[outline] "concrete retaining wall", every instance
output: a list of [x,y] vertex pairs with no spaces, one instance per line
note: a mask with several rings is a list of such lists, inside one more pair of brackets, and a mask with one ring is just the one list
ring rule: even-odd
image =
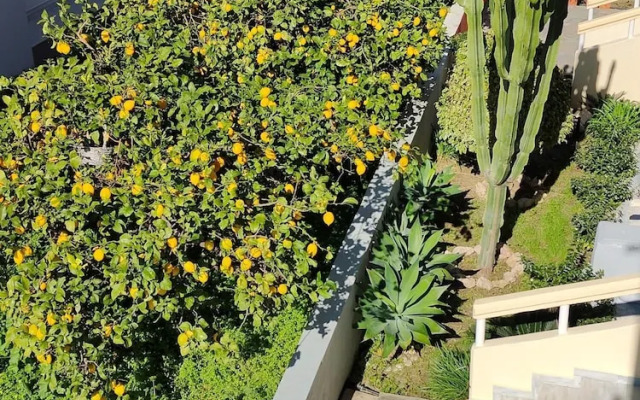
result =
[[[355,310],[358,287],[357,282],[361,282],[368,261],[369,251],[376,232],[381,224],[384,214],[398,190],[399,184],[392,179],[395,164],[383,158],[366,192],[359,209],[336,257],[329,279],[337,284],[337,290],[330,299],[319,302],[313,311],[308,325],[302,334],[298,347],[278,387],[274,400],[337,400],[350,372],[362,337],[362,332],[354,328],[356,321]],[[407,134],[405,141],[425,151],[429,148],[436,119],[435,105],[441,93],[451,61],[451,56],[447,50],[438,68],[430,77],[423,98],[412,103],[402,124]]]

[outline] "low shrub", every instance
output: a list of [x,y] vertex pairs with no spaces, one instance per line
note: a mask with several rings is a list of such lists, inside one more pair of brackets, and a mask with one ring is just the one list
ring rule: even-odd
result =
[[586,174],[571,181],[573,191],[584,206],[584,211],[573,218],[573,223],[576,235],[576,242],[590,244],[594,241],[599,221],[615,219],[618,206],[632,197],[631,178],[638,172],[634,146],[640,138],[640,106],[632,102],[608,97],[603,100],[594,114],[587,127],[587,137],[580,146],[575,158],[576,163]]
[[427,382],[426,390],[430,399],[435,400],[463,400],[468,398],[469,392],[470,368],[470,351],[457,348],[440,347],[434,357],[431,361],[429,369],[429,378]]
[[256,329],[248,335],[239,335],[233,339],[240,344],[241,352],[215,351],[199,351],[188,356],[181,366],[175,383],[176,389],[182,399],[197,400],[223,399],[228,400],[263,400],[272,398],[287,366],[286,361],[291,359],[296,349],[302,331],[307,321],[306,313],[296,309],[288,309],[270,321],[266,326]]
[[565,261],[561,263],[545,264],[536,264],[526,259],[524,261],[525,267],[525,271],[530,277],[530,283],[533,288],[540,288],[590,280],[602,276],[593,271],[590,264],[589,259],[584,249],[576,248],[567,257]]
[[637,161],[636,161],[633,147],[626,143],[620,143],[601,137],[594,136],[588,137],[581,143],[577,150],[575,157],[576,164],[583,170],[590,173],[601,174],[612,176],[633,176]]
[[602,221],[612,221],[616,216],[615,210],[610,207],[602,206],[597,206],[582,211],[574,216],[572,219],[572,223],[575,235],[574,242],[587,244],[587,248],[591,248],[595,239],[598,225]]
[[631,198],[632,194],[630,187],[630,178],[620,175],[607,175],[601,174],[587,173],[582,176],[573,179],[571,183],[572,190],[580,202],[584,205],[585,209],[593,209],[597,208],[606,210],[608,209],[613,210],[621,203]]
[[[157,359],[221,345],[213,339],[245,323],[258,326],[286,307],[328,296],[334,286],[324,279],[341,231],[350,221],[343,219],[382,154],[407,164],[403,149],[391,150],[402,133],[397,124],[404,106],[421,93],[421,84],[440,59],[445,43],[441,25],[447,10],[434,0],[415,0],[410,7],[397,2],[285,2],[270,0],[199,2],[180,0],[105,0],[103,7],[82,0],[83,12],[73,14],[65,2],[59,18],[44,14],[44,28],[62,57],[13,79],[0,78],[0,162],[0,261],[10,276],[0,282],[0,314],[7,326],[2,348],[14,367],[38,369],[40,396],[52,393],[68,398],[129,396],[166,399],[169,395],[156,387],[166,370]],[[85,155],[87,149],[108,155],[102,162]]]
[[[460,35],[454,43],[456,59],[445,88],[437,105],[437,111],[439,127],[436,138],[440,148],[445,151],[453,151],[454,155],[463,155],[470,152],[475,152],[474,148],[475,144],[473,125],[468,113],[471,108],[471,95],[469,73],[467,62],[467,48],[466,35]],[[549,98],[545,104],[543,117],[537,137],[539,146],[552,146],[558,143],[564,143],[574,127],[573,117],[570,106],[571,79],[564,76],[560,69],[555,68],[551,82]],[[490,31],[485,35],[487,58],[485,90],[488,102],[488,116],[491,123],[495,124],[495,111],[497,107],[497,93],[492,89],[499,86],[496,67],[490,56],[493,49],[493,35]],[[523,103],[522,119],[526,118],[526,112],[533,99],[531,90],[527,90]],[[529,89],[533,88],[535,73],[525,86]]]
[[636,142],[640,140],[640,108],[637,103],[612,97],[607,97],[603,101],[597,108],[587,126],[587,134],[591,136],[609,141],[615,143],[620,143],[629,146],[633,146]]

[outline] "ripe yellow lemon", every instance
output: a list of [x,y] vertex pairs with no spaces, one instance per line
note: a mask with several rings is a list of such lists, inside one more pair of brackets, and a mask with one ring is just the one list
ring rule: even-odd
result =
[[17,265],[21,265],[24,261],[24,254],[22,250],[21,249],[14,251],[14,261],[16,264]]
[[177,248],[178,242],[177,238],[173,237],[169,237],[171,238],[167,239],[167,246],[171,249]]
[[269,148],[268,147],[265,151],[265,155],[267,159],[272,160],[276,160],[277,156],[273,149]]
[[47,219],[46,216],[42,215],[38,215],[35,219],[35,224],[36,228],[41,228],[47,223]]
[[110,35],[109,31],[105,30],[103,30],[100,35],[101,38],[104,43],[108,43],[110,39]]
[[231,251],[233,244],[231,240],[232,239],[225,238],[221,240],[220,245],[221,248],[226,251]]
[[294,191],[294,186],[291,184],[286,184],[284,188],[286,193],[288,193],[292,194]]
[[132,56],[135,52],[135,48],[133,44],[134,43],[128,42],[125,46],[125,54],[128,56]]
[[163,216],[165,208],[164,207],[162,204],[158,204],[156,207],[155,212],[156,210],[156,216],[159,217]]
[[251,269],[252,265],[253,264],[251,260],[247,259],[244,259],[241,263],[241,270],[244,271]]
[[143,187],[139,185],[135,184],[131,187],[131,191],[134,196],[138,196],[138,195],[142,194],[143,190]]
[[307,254],[311,257],[315,257],[317,255],[318,249],[317,244],[313,243],[310,243],[307,247],[306,252],[307,250]]
[[236,155],[237,155],[241,154],[244,150],[244,145],[241,143],[234,143],[232,146],[232,152]]
[[400,168],[404,169],[408,166],[409,160],[407,156],[402,156],[404,157],[401,157],[398,164],[399,164]]
[[326,212],[323,216],[323,220],[326,225],[329,226],[334,222],[335,218],[333,213],[331,212]]
[[114,394],[119,397],[123,396],[125,393],[125,388],[124,384],[120,383],[116,383],[113,388]]
[[208,281],[209,277],[208,273],[205,271],[201,271],[198,276],[198,281],[202,283],[206,283]]
[[100,198],[105,202],[109,201],[111,197],[111,192],[109,188],[102,188],[100,192]]
[[105,254],[103,249],[101,248],[96,248],[93,253],[93,257],[96,261],[101,262],[104,258]]
[[190,180],[191,184],[195,186],[199,185],[201,178],[199,173],[195,172],[194,172],[190,174]]
[[65,42],[61,41],[56,44],[56,51],[64,55],[67,55],[70,51],[70,45]]
[[264,87],[260,89],[259,94],[261,99],[264,98],[268,97],[271,93],[272,92],[270,88],[266,87]]
[[189,261],[187,261],[186,263],[185,261],[183,268],[187,273],[191,273],[195,272],[196,268],[195,264],[193,262]]
[[288,292],[288,288],[286,284],[280,284],[277,289],[278,293],[282,295],[284,295]]
[[135,108],[135,101],[133,100],[126,100],[123,105],[123,109],[126,111],[130,112],[131,111]]
[[84,182],[86,183],[83,183],[81,188],[82,192],[88,195],[92,196],[94,193],[94,188],[92,184],[90,183]]

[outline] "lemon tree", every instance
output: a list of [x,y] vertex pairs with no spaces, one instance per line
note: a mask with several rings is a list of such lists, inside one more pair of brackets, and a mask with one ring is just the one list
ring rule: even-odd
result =
[[[403,149],[396,149],[398,119],[409,98],[421,95],[420,85],[435,66],[444,47],[441,25],[447,9],[433,0],[332,2],[256,0],[190,2],[178,0],[107,0],[101,8],[81,0],[82,12],[73,15],[63,3],[59,19],[43,14],[43,26],[61,57],[14,79],[1,78],[0,142],[0,261],[9,275],[0,284],[0,309],[7,331],[2,343],[14,365],[38,370],[41,390],[76,398],[100,399],[141,395],[143,388],[130,386],[121,355],[150,335],[170,335],[182,354],[204,346],[220,351],[236,351],[233,344],[223,340],[225,328],[250,323],[257,325],[287,305],[328,296],[333,286],[321,273],[335,251],[329,239],[338,222],[341,209],[357,203],[352,190],[363,185],[381,156],[409,164]],[[171,332],[155,332],[149,327],[161,319]],[[105,156],[99,162],[85,157],[89,148]]]

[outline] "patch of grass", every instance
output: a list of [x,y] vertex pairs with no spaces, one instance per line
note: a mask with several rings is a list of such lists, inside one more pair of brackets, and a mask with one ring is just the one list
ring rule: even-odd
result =
[[544,200],[531,209],[521,214],[516,221],[511,238],[508,243],[516,251],[521,253],[536,263],[559,263],[565,259],[571,246],[573,234],[572,217],[581,211],[582,207],[571,191],[571,179],[583,174],[572,164],[561,172],[557,180]]

